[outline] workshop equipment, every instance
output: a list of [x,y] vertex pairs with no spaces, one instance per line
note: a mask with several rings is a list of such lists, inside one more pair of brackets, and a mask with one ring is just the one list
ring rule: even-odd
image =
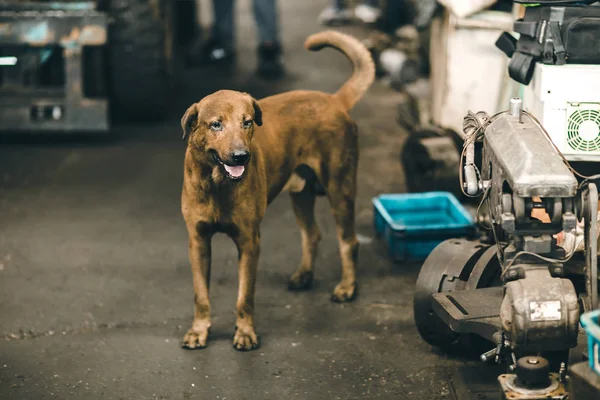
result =
[[523,88],[523,101],[524,109],[537,116],[562,154],[570,161],[589,161],[596,162],[600,161],[600,78],[600,65],[592,65],[570,64],[557,66],[537,63],[531,83]]
[[[580,312],[598,309],[598,190],[592,180],[584,179],[579,181],[552,144],[544,129],[533,115],[523,111],[521,98],[511,99],[509,110],[490,116],[483,112],[474,114],[470,111],[464,120],[464,168],[460,176],[461,185],[468,196],[483,196],[482,202],[487,202],[491,215],[491,231],[495,239],[493,246],[474,240],[448,240],[436,247],[423,265],[418,278],[414,303],[415,320],[419,333],[429,344],[445,348],[460,345],[473,336],[485,339],[493,348],[481,356],[481,360],[507,363],[510,373],[500,376],[498,381],[509,399],[561,399],[569,350],[576,346]],[[585,243],[583,252],[568,251],[557,245],[554,235],[574,230],[578,221],[584,221]],[[550,222],[543,222],[531,216],[534,209],[546,210]],[[476,141],[483,141],[482,160],[476,164],[474,146]],[[540,359],[531,364],[526,357],[540,355]],[[535,377],[523,378],[533,369]],[[548,362],[551,367],[535,368]]]
[[0,131],[106,132],[109,128],[110,121],[115,119],[132,120],[156,119],[164,116],[167,110],[169,90],[174,76],[175,31],[174,26],[174,1],[162,0],[30,1],[1,0],[0,5]]
[[[523,17],[515,21],[513,30],[520,35],[518,39],[506,32],[495,43],[510,59],[508,72],[515,81],[522,83],[524,108],[538,117],[559,150],[569,161],[600,162],[600,103],[598,95],[600,83],[597,77],[600,72],[600,54],[598,50],[600,37],[600,4],[595,0],[571,0],[537,2],[536,6],[527,7]],[[523,0],[516,0],[516,3],[528,3]]]
[[501,374],[498,379],[501,387],[501,400],[517,399],[540,400],[565,400],[568,398],[566,388],[564,382],[559,373],[551,373],[549,362],[544,358],[535,356],[521,357],[517,362],[514,374]]

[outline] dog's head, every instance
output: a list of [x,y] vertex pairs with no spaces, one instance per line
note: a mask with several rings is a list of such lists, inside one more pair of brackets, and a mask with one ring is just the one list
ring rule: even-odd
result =
[[181,121],[181,125],[183,132],[183,139],[189,138],[188,144],[197,156],[213,166],[213,177],[224,176],[231,180],[238,180],[242,179],[251,156],[250,143],[254,134],[255,125],[262,126],[262,112],[256,100],[246,93],[223,90],[207,96],[187,109]]

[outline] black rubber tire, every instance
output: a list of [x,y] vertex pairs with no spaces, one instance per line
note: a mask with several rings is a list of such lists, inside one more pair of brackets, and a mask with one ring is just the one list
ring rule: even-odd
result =
[[[464,289],[471,268],[488,247],[477,242],[458,239],[451,239],[443,242],[434,249],[422,266],[417,279],[413,304],[415,323],[420,336],[430,345],[444,349],[449,349],[460,342],[461,336],[450,329],[434,312],[432,308],[433,300],[433,294],[443,292],[451,292]],[[461,259],[464,263],[464,277],[454,279],[445,275],[446,265],[451,262],[460,262]]]
[[[460,336],[449,328],[438,316],[434,314],[431,308],[432,301],[431,297],[436,291],[432,290],[428,292],[423,290],[417,292],[414,299],[413,308],[416,327],[418,332],[422,339],[432,346],[444,349],[448,349],[454,344],[458,343]],[[419,276],[420,281],[438,278],[436,272],[426,268]],[[418,285],[423,289],[423,284],[418,281]],[[431,274],[436,275],[434,278]]]
[[167,52],[167,43],[174,40],[169,30],[173,26],[165,20],[173,14],[164,12],[165,7],[158,11],[154,9],[149,0],[110,0],[107,10],[111,19],[108,35],[108,63],[109,95],[111,107],[111,120],[119,122],[155,121],[165,117],[168,111],[168,97],[171,86],[170,61]]

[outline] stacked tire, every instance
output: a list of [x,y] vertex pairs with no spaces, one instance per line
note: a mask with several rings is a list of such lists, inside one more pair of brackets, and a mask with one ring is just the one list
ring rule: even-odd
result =
[[165,117],[168,111],[169,95],[173,84],[175,52],[175,43],[173,11],[173,2],[165,0],[110,0],[105,7],[110,19],[108,38],[107,70],[112,120],[122,122],[157,120]]

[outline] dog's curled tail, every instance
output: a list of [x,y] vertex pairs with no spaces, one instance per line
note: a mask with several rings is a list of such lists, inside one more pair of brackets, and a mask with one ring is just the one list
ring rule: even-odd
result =
[[312,51],[317,51],[327,47],[331,47],[341,52],[349,58],[353,65],[353,73],[349,80],[334,94],[349,111],[359,101],[369,88],[375,79],[375,66],[371,54],[363,44],[357,39],[353,37],[339,32],[329,30],[314,34],[308,37],[305,42],[305,48]]

